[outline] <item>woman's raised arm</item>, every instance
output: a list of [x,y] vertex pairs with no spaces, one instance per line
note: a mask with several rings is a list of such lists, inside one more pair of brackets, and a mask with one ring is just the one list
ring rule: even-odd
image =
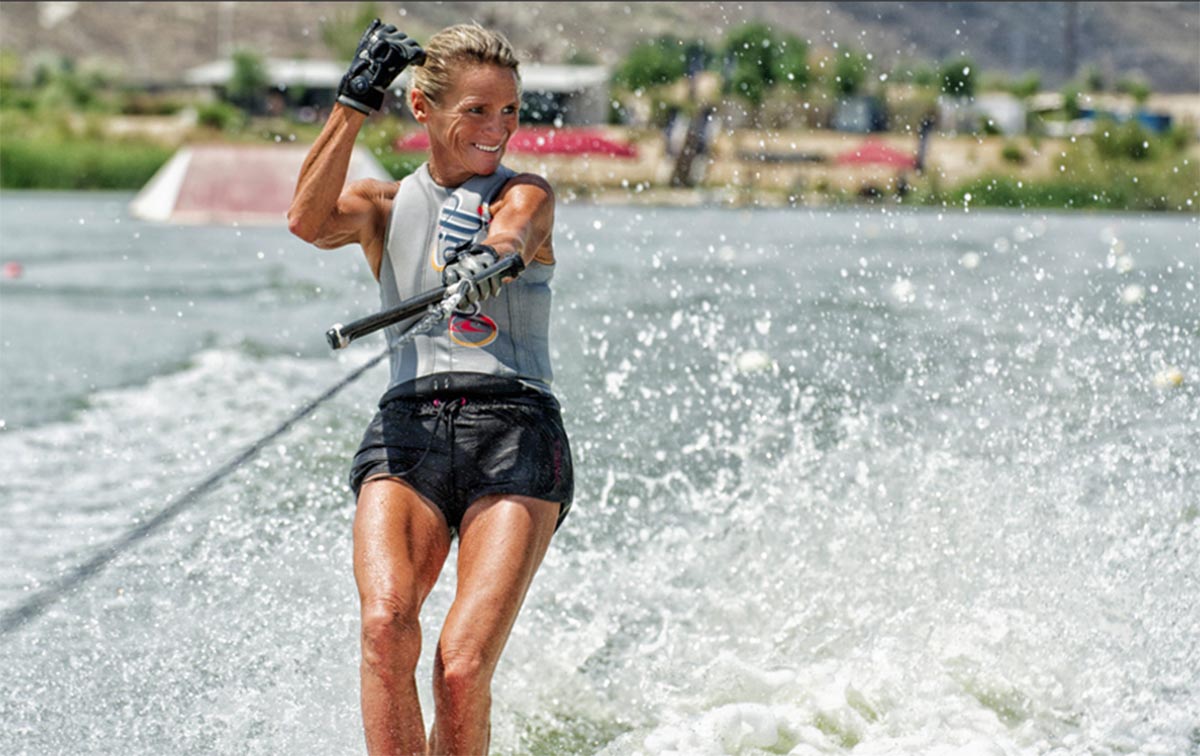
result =
[[350,233],[365,223],[364,213],[369,212],[364,203],[356,201],[349,187],[343,191],[350,159],[358,133],[365,118],[364,114],[341,105],[335,105],[328,121],[304,160],[288,215],[289,231],[311,244],[330,237],[343,238],[349,236],[342,244],[359,240],[360,235]]

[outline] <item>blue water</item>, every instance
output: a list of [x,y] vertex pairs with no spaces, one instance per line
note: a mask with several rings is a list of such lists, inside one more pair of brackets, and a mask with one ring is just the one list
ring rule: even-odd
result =
[[[668,209],[575,205],[558,210],[554,361],[578,473],[576,505],[535,583],[495,679],[494,752],[505,754],[1179,754],[1200,752],[1200,527],[1200,230],[1195,219],[1162,216],[859,210]],[[5,194],[0,197],[0,262],[20,261],[24,275],[0,280],[0,602],[6,609],[154,512],[382,348],[375,338],[334,355],[323,342],[327,326],[375,310],[378,296],[357,250],[314,251],[279,228],[162,227],[129,218],[126,194]],[[0,753],[359,753],[356,600],[350,566],[351,502],[345,468],[387,376],[378,367],[281,438],[173,522],[0,645]],[[431,639],[452,598],[452,565],[425,609]]]

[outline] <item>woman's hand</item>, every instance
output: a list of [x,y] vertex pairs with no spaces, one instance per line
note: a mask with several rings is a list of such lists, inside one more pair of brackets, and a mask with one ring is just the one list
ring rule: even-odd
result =
[[460,307],[473,305],[479,302],[498,295],[501,287],[499,276],[477,283],[472,280],[475,275],[497,263],[500,256],[493,247],[485,244],[474,244],[461,250],[453,250],[447,254],[447,263],[442,272],[442,280],[445,285],[450,286],[464,280],[468,282],[468,287],[460,303]]
[[337,101],[365,114],[380,109],[387,89],[401,72],[410,64],[423,65],[426,56],[419,44],[391,24],[383,24],[376,18],[364,33],[350,66],[339,87]]

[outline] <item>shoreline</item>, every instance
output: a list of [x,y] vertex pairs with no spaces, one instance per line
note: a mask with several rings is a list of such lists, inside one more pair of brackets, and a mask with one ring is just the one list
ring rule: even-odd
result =
[[[1012,215],[1034,214],[1046,216],[1076,216],[1085,215],[1108,216],[1175,217],[1184,221],[1192,220],[1198,213],[1127,208],[1040,206],[1021,207],[979,204],[966,208],[959,206],[890,201],[880,202],[787,202],[771,196],[770,201],[733,203],[713,198],[710,193],[699,200],[682,198],[689,191],[665,189],[661,191],[649,191],[632,196],[618,192],[594,193],[587,195],[572,195],[567,192],[559,193],[561,206],[607,208],[642,208],[650,210],[693,210],[774,211],[782,210],[843,212],[866,211],[900,214],[934,214],[953,213],[964,216],[973,214]],[[136,190],[122,189],[0,188],[0,197],[15,199],[21,195],[34,197],[75,196],[132,200],[137,194]],[[267,228],[287,224],[282,213],[277,221],[261,218],[244,218],[225,225],[243,228]],[[173,225],[214,225],[206,223],[174,223]]]
[[[1150,156],[1138,160],[1104,153],[1092,140],[935,134],[927,144],[925,172],[917,173],[909,163],[849,165],[844,157],[867,144],[881,145],[896,155],[916,155],[917,137],[895,133],[861,134],[821,131],[734,130],[720,133],[696,162],[695,187],[670,186],[675,164],[659,131],[607,127],[597,130],[636,147],[636,158],[510,153],[504,161],[511,169],[544,175],[564,201],[680,207],[699,206],[784,208],[789,207],[955,207],[1076,211],[1200,213],[1200,142],[1172,146],[1158,139]],[[0,153],[0,188],[36,190],[140,190],[178,148],[202,142],[265,146],[304,143],[310,135],[301,130],[282,133],[277,123],[262,123],[238,133],[180,128],[166,137],[159,117],[131,124],[128,117],[53,136],[33,134],[5,118],[4,148]],[[388,120],[364,130],[360,142],[398,179],[424,160],[423,154],[392,151],[395,138],[405,131],[402,123]]]

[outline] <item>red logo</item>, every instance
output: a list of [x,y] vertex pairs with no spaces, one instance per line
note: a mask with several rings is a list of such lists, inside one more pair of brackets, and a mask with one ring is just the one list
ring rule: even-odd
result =
[[470,315],[456,314],[450,317],[448,329],[450,339],[458,345],[468,347],[483,347],[494,341],[498,334],[498,326],[492,319],[482,313]]

